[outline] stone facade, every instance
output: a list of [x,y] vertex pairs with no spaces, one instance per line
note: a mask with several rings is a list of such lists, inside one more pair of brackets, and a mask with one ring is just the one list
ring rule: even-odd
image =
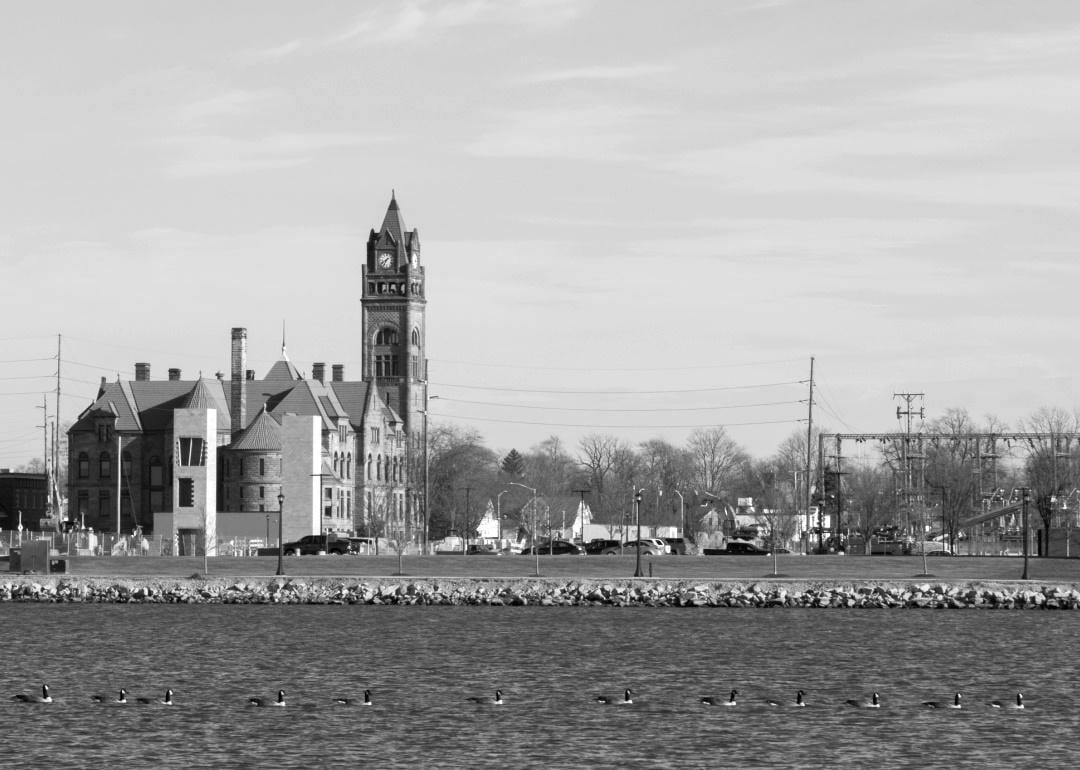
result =
[[[286,495],[285,528],[303,534],[337,531],[419,539],[422,532],[419,500],[423,485],[418,462],[426,383],[420,378],[424,351],[424,280],[417,231],[405,232],[396,199],[392,198],[380,231],[372,230],[363,277],[362,379],[347,381],[343,364],[332,364],[332,378],[326,381],[326,363],[313,363],[311,377],[305,377],[288,359],[283,341],[281,357],[260,380],[247,367],[247,330],[232,329],[230,380],[219,373],[215,379],[183,380],[180,369],[169,369],[168,381],[151,380],[150,363],[137,362],[135,381],[102,382],[96,398],[69,430],[69,517],[97,530],[129,532],[136,526],[151,530],[155,514],[180,512],[183,507],[175,471],[179,454],[174,422],[176,411],[214,413],[206,441],[215,451],[211,506],[215,512],[250,514],[253,538],[266,530],[266,514],[279,511],[278,494]],[[295,415],[316,426],[318,451],[304,450],[304,477],[293,475],[288,459],[297,452],[282,429],[287,416]]]

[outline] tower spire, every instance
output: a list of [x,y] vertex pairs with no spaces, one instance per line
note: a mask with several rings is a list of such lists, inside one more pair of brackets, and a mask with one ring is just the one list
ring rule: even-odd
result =
[[283,318],[282,325],[282,360],[288,361],[286,349],[286,340],[285,325],[285,321]]

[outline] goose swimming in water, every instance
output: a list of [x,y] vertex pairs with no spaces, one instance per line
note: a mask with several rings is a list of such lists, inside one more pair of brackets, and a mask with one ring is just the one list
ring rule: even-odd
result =
[[922,703],[922,705],[931,709],[946,708],[958,709],[962,708],[961,702],[962,698],[961,693],[957,692],[954,697],[953,702],[948,704],[936,701],[927,701]]
[[847,700],[846,703],[852,706],[864,708],[880,708],[879,693],[874,692],[870,701],[851,699]]
[[467,698],[468,701],[480,704],[503,705],[502,691],[497,689],[493,697],[479,696],[471,696]]
[[249,706],[250,705],[262,707],[267,706],[272,706],[283,707],[286,705],[285,698],[285,690],[279,690],[277,694],[277,701],[271,701],[258,697],[252,697],[248,699]]
[[[789,705],[796,707],[805,707],[804,697],[805,693],[801,689],[797,691],[795,701]],[[784,705],[780,702],[775,700],[768,700],[767,703],[771,706],[779,706]]]
[[1024,709],[1023,696],[1019,691],[1016,696],[1015,703],[1007,703],[1000,701],[994,701],[990,704],[992,708]]
[[727,700],[720,700],[711,696],[701,697],[701,703],[712,706],[718,705],[723,706],[737,706],[738,689],[732,689]]
[[140,697],[136,699],[139,704],[144,704],[144,705],[157,703],[161,705],[170,706],[174,705],[173,702],[173,692],[171,689],[167,689],[162,700],[157,700],[146,697]]
[[[358,705],[358,701],[354,699],[341,697],[335,699],[334,702],[340,705]],[[370,690],[365,689],[363,695],[363,700],[359,702],[359,705],[370,706],[372,705],[371,694]]]
[[126,689],[121,688],[116,699],[110,700],[107,696],[99,695],[95,695],[91,696],[91,700],[98,703],[110,702],[120,704],[128,704]]
[[20,693],[13,696],[13,700],[20,702],[31,703],[44,703],[49,704],[53,703],[47,684],[42,684],[41,695],[28,695]]
[[611,696],[603,695],[598,696],[595,698],[595,702],[606,705],[610,704],[623,705],[631,705],[633,702],[632,697],[632,690],[628,687],[624,692],[623,698],[620,700]]

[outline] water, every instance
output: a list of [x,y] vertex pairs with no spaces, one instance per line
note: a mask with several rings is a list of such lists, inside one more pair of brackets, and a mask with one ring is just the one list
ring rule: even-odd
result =
[[[1080,721],[1074,669],[1080,613],[1050,612],[527,608],[9,605],[0,606],[8,659],[0,678],[0,694],[33,693],[46,680],[57,703],[45,706],[0,700],[8,764],[79,768],[123,765],[136,768],[274,767],[576,768],[581,767],[989,767],[1037,763],[1049,767],[1077,766],[1080,750],[1073,743]],[[101,705],[89,701],[95,692],[113,696],[122,685],[134,696],[161,696],[167,686],[175,690],[176,707]],[[925,699],[947,700],[961,690],[968,709],[929,711],[918,705]],[[279,687],[288,692],[286,709],[247,707],[248,696],[273,697]],[[701,695],[725,696],[733,686],[742,694],[735,709],[702,706]],[[595,694],[620,695],[625,686],[635,689],[634,706],[598,706]],[[884,707],[877,711],[844,706],[846,698],[865,697],[880,691]],[[333,705],[334,696],[358,697],[370,688],[376,704],[370,708]],[[1021,689],[1028,707],[1020,712],[990,709],[990,699],[1011,700]],[[799,687],[808,693],[806,709],[768,707],[766,697],[790,702]],[[489,695],[501,687],[507,704],[499,707],[466,703],[469,695]]]

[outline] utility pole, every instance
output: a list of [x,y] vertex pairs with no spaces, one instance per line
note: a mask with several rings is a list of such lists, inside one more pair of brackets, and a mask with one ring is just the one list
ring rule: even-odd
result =
[[810,554],[811,508],[811,482],[812,476],[811,472],[812,460],[813,402],[814,378],[814,366],[815,358],[811,355],[810,362],[810,369],[808,411],[807,447],[806,459],[805,478],[806,487],[805,492],[806,519],[805,538],[805,553]]
[[1031,499],[1029,487],[1021,487],[1020,490],[1022,494],[1022,503],[1023,557],[1024,561],[1021,579],[1025,580],[1029,579],[1029,548],[1028,507]]
[[917,415],[920,420],[924,419],[924,407],[920,405],[917,410],[913,408],[914,402],[924,398],[925,393],[894,393],[893,397],[903,400],[905,408],[901,409],[899,404],[896,408],[896,418],[904,424],[904,440],[902,446],[902,465],[904,472],[903,480],[904,484],[903,492],[905,503],[905,512],[907,517],[906,530],[910,535],[911,525],[911,514],[912,504],[915,494],[912,471],[912,460],[922,457],[921,453],[917,455],[912,454],[910,449],[912,426],[912,418]]
[[464,487],[463,489],[466,495],[465,510],[465,515],[463,545],[463,554],[467,553],[468,542],[469,540],[470,516],[470,497],[471,487]]

